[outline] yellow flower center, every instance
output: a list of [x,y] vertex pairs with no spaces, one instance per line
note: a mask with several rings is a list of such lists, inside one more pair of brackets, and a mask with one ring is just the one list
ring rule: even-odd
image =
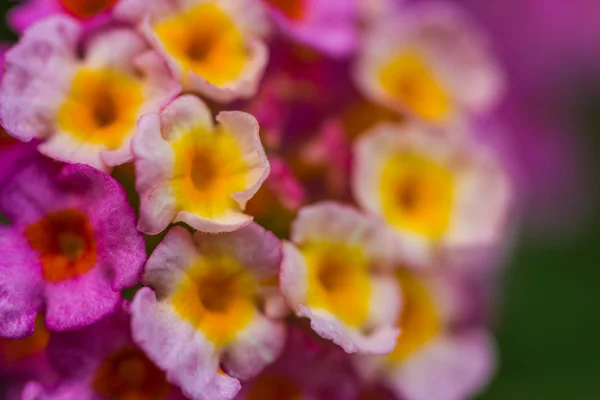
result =
[[247,167],[242,157],[241,151],[235,139],[229,134],[220,129],[215,132],[209,132],[199,128],[183,135],[172,143],[175,156],[175,177],[172,182],[172,187],[180,209],[208,218],[220,217],[229,210],[239,208],[233,199],[231,195],[246,188]]
[[251,383],[246,400],[301,400],[303,397],[298,387],[291,381],[281,376],[267,375],[261,375]]
[[419,56],[417,52],[407,51],[395,55],[382,65],[379,71],[379,81],[382,88],[391,99],[407,108],[424,119],[435,122],[440,122],[447,118],[451,110],[451,101],[446,90],[422,57]]
[[390,361],[394,363],[400,363],[413,354],[439,333],[441,323],[437,308],[431,293],[422,280],[413,274],[405,270],[399,270],[396,275],[401,288],[404,300],[403,307],[399,319],[398,326],[401,330],[397,345],[393,351],[387,356]]
[[202,259],[195,265],[189,269],[170,300],[176,312],[184,319],[188,321],[204,334],[206,338],[218,347],[225,346],[233,341],[237,335],[252,319],[256,311],[257,283],[251,274],[241,266],[231,257],[224,255]]
[[387,221],[396,227],[417,233],[435,240],[444,234],[449,224],[454,197],[454,179],[450,171],[433,161],[425,157],[409,153],[397,155],[388,161],[383,169],[380,182],[380,190],[383,214]]
[[301,247],[301,251],[304,257],[308,270],[308,291],[307,306],[327,310],[336,316],[346,324],[357,327],[362,325],[365,321],[369,311],[369,301],[371,292],[369,267],[361,248],[342,244],[321,242],[310,244]]
[[109,149],[117,149],[123,141],[135,128],[138,118],[138,112],[143,100],[141,84],[134,79],[118,72],[110,70],[101,70],[83,69],[77,73],[72,82],[70,92],[59,110],[58,117],[58,122],[60,129],[79,141],[96,145],[101,145]]
[[247,62],[248,56],[242,35],[235,23],[216,3],[209,2],[200,4],[155,26],[154,30],[158,38],[166,50],[180,65],[184,71],[193,73],[202,77],[214,85],[224,85],[238,78]]

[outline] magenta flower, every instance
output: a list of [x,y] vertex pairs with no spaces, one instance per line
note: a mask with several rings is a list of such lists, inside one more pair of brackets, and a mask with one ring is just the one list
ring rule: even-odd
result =
[[150,361],[141,349],[132,341],[130,333],[130,317],[125,311],[119,310],[109,317],[85,328],[71,332],[53,333],[48,346],[49,359],[58,372],[60,377],[57,384],[48,385],[38,381],[29,382],[24,388],[22,400],[41,400],[84,399],[88,400],[119,399],[186,400],[180,390],[170,384],[162,371]]
[[356,377],[352,373],[346,354],[339,348],[322,341],[319,337],[298,327],[291,325],[289,331],[285,346],[279,358],[272,364],[266,368],[255,378],[243,384],[236,400],[278,400],[289,399],[316,400],[320,399],[335,400],[343,400],[354,399]]
[[84,327],[112,313],[119,306],[121,299],[120,291],[137,283],[146,258],[143,237],[135,230],[135,214],[127,202],[124,191],[114,179],[88,166],[78,164],[63,166],[46,159],[39,158],[34,162],[21,166],[0,190],[0,212],[8,218],[13,226],[1,228],[0,253],[4,255],[0,260],[0,268],[3,278],[0,283],[0,337],[21,338],[33,333],[36,315],[44,310],[46,327],[52,331],[63,331]]
[[315,0],[262,0],[267,4],[273,20],[283,33],[291,38],[332,56],[339,57],[347,56],[355,49],[358,39],[358,0],[331,0],[327,1]]
[[285,327],[280,315],[271,316],[268,310],[279,309],[269,303],[281,304],[281,299],[273,290],[276,286],[281,260],[281,244],[274,235],[255,224],[251,224],[233,233],[217,235],[198,233],[192,235],[180,227],[172,228],[148,260],[141,283],[148,286],[137,293],[132,304],[132,328],[134,340],[186,395],[195,400],[226,400],[234,398],[240,389],[240,380],[249,380],[277,358],[285,342]]
[[24,31],[31,25],[53,14],[68,14],[80,20],[92,25],[97,25],[109,19],[111,10],[118,0],[24,0],[18,5],[13,7],[10,11],[7,18],[8,25],[14,30],[18,32]]
[[27,380],[35,379],[48,384],[52,384],[56,381],[57,377],[56,373],[48,362],[47,353],[47,348],[51,334],[45,326],[43,314],[39,314],[36,319],[35,324],[35,329],[32,335],[21,339],[0,339],[0,381],[5,380],[10,380],[12,389],[16,391],[20,389],[18,386],[24,384]]
[[[180,88],[170,76],[160,57],[149,49],[143,38],[128,28],[113,28],[85,36],[81,25],[73,19],[65,16],[53,16],[27,29],[18,44],[6,53],[6,69],[0,91],[0,116],[4,127],[9,134],[23,142],[38,138],[43,141],[38,148],[43,154],[61,161],[85,163],[106,171],[113,166],[131,161],[130,143],[139,117],[149,112],[156,112],[179,93]],[[83,57],[78,56],[79,45],[83,45]]]

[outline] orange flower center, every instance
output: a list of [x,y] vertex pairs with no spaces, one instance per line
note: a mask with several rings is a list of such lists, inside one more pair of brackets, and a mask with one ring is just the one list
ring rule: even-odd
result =
[[35,329],[33,334],[23,339],[17,340],[0,340],[0,360],[3,360],[6,364],[10,364],[18,362],[30,356],[41,353],[46,347],[50,339],[50,335],[44,323],[42,314],[38,314],[35,323]]
[[268,5],[282,12],[285,16],[291,20],[298,21],[302,19],[305,15],[305,0],[264,0]]
[[92,387],[101,395],[110,400],[163,400],[167,398],[171,387],[167,382],[164,373],[149,360],[141,350],[133,347],[124,347],[111,355],[105,360],[97,371],[93,381]]
[[59,0],[59,2],[66,11],[75,16],[81,19],[89,19],[111,8],[116,4],[117,0]]
[[48,214],[45,218],[28,226],[25,230],[25,235],[31,247],[39,253],[42,266],[44,280],[52,282],[58,282],[81,275],[90,270],[96,262],[96,248],[93,231],[86,216],[83,212],[73,209],[68,209]]

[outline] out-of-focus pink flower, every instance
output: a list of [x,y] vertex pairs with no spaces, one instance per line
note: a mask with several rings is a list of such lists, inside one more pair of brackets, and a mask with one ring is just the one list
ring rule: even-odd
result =
[[22,0],[20,4],[15,6],[9,11],[7,19],[8,25],[17,32],[23,32],[31,25],[51,15],[58,14],[67,14],[91,25],[98,25],[108,20],[110,16],[110,12],[118,0]]
[[56,378],[56,374],[49,364],[47,358],[47,347],[51,334],[46,327],[43,320],[43,315],[39,314],[36,319],[35,325],[35,329],[32,335],[22,339],[0,339],[0,380],[10,380],[13,384],[18,383],[23,383],[28,380],[35,379],[50,384],[54,382]]
[[271,171],[270,177],[267,179],[266,184],[270,190],[284,207],[289,210],[294,211],[298,210],[303,205],[305,198],[305,192],[300,183],[296,180],[288,166],[287,166],[281,158],[274,158],[270,159]]
[[416,273],[405,269],[399,269],[395,274],[402,291],[404,306],[399,316],[398,325],[402,332],[394,350],[386,356],[359,357],[354,359],[357,370],[369,383],[381,383],[391,389],[402,399],[411,400],[437,399],[450,400],[469,398],[485,385],[493,372],[495,367],[494,348],[491,337],[483,328],[471,327],[465,323],[468,319],[473,300],[463,282],[456,277],[437,272]]
[[368,98],[401,112],[405,112],[432,123],[443,124],[475,116],[488,114],[497,104],[504,92],[504,77],[486,38],[477,24],[461,9],[449,3],[434,2],[404,7],[395,15],[390,15],[376,22],[366,36],[356,63],[355,79],[360,89]]
[[229,400],[236,396],[240,388],[240,380],[250,379],[278,357],[284,345],[286,329],[280,314],[270,316],[271,302],[282,303],[272,289],[276,288],[281,259],[281,244],[274,235],[255,224],[251,224],[233,233],[216,235],[197,233],[192,235],[181,227],[172,228],[148,260],[141,283],[148,286],[137,293],[132,304],[132,333],[135,341],[187,396],[195,400]]
[[313,200],[326,198],[333,199],[345,199],[349,197],[350,189],[349,185],[351,162],[351,147],[340,122],[332,119],[325,122],[317,136],[309,139],[299,151],[297,168],[301,169],[300,173],[303,179],[303,183],[308,187]]
[[368,29],[383,19],[392,15],[397,15],[399,9],[406,0],[358,0],[359,10],[359,19],[362,25]]
[[145,399],[168,400],[184,400],[185,398],[179,389],[168,383],[165,373],[150,361],[144,353],[131,339],[129,314],[122,310],[118,310],[113,315],[85,328],[71,332],[53,333],[48,346],[48,358],[58,372],[60,377],[57,383],[49,385],[34,379],[26,385],[22,396],[22,400],[101,399]]
[[261,38],[265,35],[267,26],[266,14],[260,1],[246,0],[194,0],[182,2],[174,2],[170,0],[122,0],[116,8],[117,17],[138,25],[152,46],[164,56],[172,72],[186,90],[201,94],[219,102],[227,102],[240,98],[248,98],[255,94],[268,59],[268,50]]
[[4,278],[0,281],[0,291],[3,295],[3,301],[0,305],[0,337],[19,339],[33,333],[36,315],[44,310],[46,327],[52,331],[72,330],[89,325],[110,314],[119,306],[121,299],[120,291],[137,284],[146,258],[143,239],[135,228],[135,213],[128,203],[124,191],[114,179],[91,167],[80,164],[62,166],[41,156],[36,160],[13,170],[11,178],[4,181],[0,193],[0,211],[13,226],[2,226],[0,245],[3,256],[0,260],[0,269]]
[[352,373],[346,354],[338,348],[305,331],[299,327],[292,325],[289,330],[285,347],[279,358],[254,379],[243,384],[240,392],[235,400],[286,400],[291,399],[314,400],[350,400],[355,392],[355,377]]
[[0,91],[0,114],[3,126],[9,134],[23,141],[39,138],[42,142],[37,149],[44,154],[61,161],[85,163],[106,171],[113,166],[131,161],[130,143],[139,117],[149,112],[156,112],[180,92],[179,86],[172,78],[158,54],[150,51],[143,38],[132,30],[125,28],[115,28],[94,33],[84,43],[83,58],[79,58],[78,53],[83,35],[82,26],[74,19],[64,16],[53,16],[28,29],[18,44],[6,53],[6,68]]
[[283,32],[291,38],[334,57],[343,57],[348,55],[355,49],[358,35],[358,4],[357,0],[261,0],[266,3],[276,24]]
[[501,243],[506,232],[512,197],[512,189],[509,177],[495,153],[488,148],[476,142],[464,128],[442,129],[412,121],[399,124],[382,123],[366,133],[355,143],[355,155],[352,183],[355,199],[366,211],[383,219],[404,245],[406,262],[431,265],[436,258],[458,251],[471,251],[480,248],[493,248]]
[[306,192],[302,184],[295,176],[288,165],[280,158],[276,156],[270,156],[269,161],[271,168],[271,172],[265,183],[248,203],[246,212],[254,217],[255,221],[275,233],[281,237],[288,237],[289,233],[289,226],[299,208],[306,202]]
[[182,221],[199,230],[206,232],[228,232],[236,230],[250,223],[253,217],[243,213],[247,202],[254,196],[269,174],[270,166],[260,141],[258,124],[255,118],[249,114],[237,111],[222,112],[216,117],[219,125],[215,127],[212,114],[204,102],[191,94],[177,98],[157,114],[149,114],[143,117],[138,125],[138,131],[132,143],[136,169],[136,184],[141,200],[139,230],[149,234],[157,234],[166,228],[169,223]]
[[298,145],[317,134],[324,120],[341,109],[348,100],[354,94],[350,77],[348,72],[349,64],[346,60],[333,60],[303,45],[277,40],[271,45],[271,55],[266,75],[257,95],[249,105],[247,111],[252,113],[266,129],[265,144],[269,149],[287,157],[296,150]]
[[310,319],[312,328],[321,336],[332,341],[349,353],[385,354],[394,347],[399,331],[393,327],[402,304],[400,292],[393,278],[386,273],[385,266],[392,263],[391,243],[378,221],[365,217],[353,208],[332,202],[324,202],[302,208],[292,226],[291,243],[284,243],[284,258],[280,279],[280,288],[288,303],[299,316]]
[[582,115],[577,113],[576,103],[581,102],[585,89],[598,90],[600,83],[597,77],[600,66],[600,26],[597,22],[598,4],[593,0],[570,2],[558,0],[513,0],[498,2],[484,2],[477,0],[455,0],[462,5],[471,10],[486,27],[499,56],[504,63],[508,78],[508,95],[496,118],[507,126],[504,135],[508,151],[520,165],[523,180],[519,189],[529,201],[523,216],[527,222],[523,227],[547,233],[584,224],[588,215],[593,212],[593,197],[588,189],[595,178],[588,165],[594,162],[586,149],[586,138],[582,136]]

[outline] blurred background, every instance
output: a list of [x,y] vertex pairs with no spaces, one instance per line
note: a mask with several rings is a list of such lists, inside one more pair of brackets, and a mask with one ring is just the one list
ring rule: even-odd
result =
[[[600,399],[600,214],[598,190],[600,137],[600,4],[597,0],[507,0],[501,1],[455,0],[470,10],[488,32],[505,67],[510,81],[510,92],[500,112],[504,124],[502,145],[519,166],[519,189],[527,201],[521,210],[522,220],[514,251],[504,274],[494,326],[499,346],[500,369],[491,385],[477,398],[481,400]],[[2,22],[0,41],[12,42],[17,38]],[[4,0],[0,7],[3,16],[11,3]]]

